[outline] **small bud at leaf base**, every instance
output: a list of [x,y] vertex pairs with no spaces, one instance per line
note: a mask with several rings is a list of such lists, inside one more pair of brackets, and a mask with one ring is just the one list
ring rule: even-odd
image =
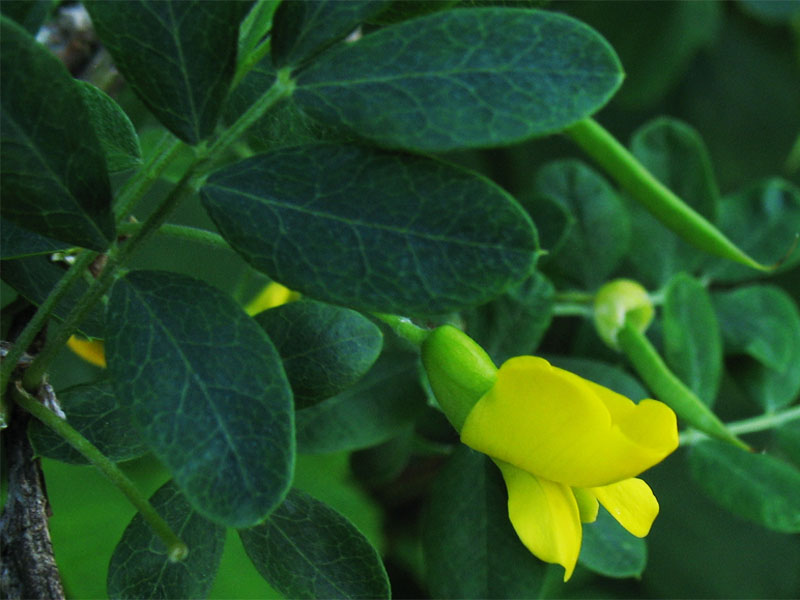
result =
[[594,319],[596,330],[603,341],[613,349],[619,350],[617,339],[618,333],[627,322],[643,333],[654,317],[654,310],[652,302],[645,288],[635,281],[623,279],[618,279],[605,284],[598,291],[595,296],[594,307]]

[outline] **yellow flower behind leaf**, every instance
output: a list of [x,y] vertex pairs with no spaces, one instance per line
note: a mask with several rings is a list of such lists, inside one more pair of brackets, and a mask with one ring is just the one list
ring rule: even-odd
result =
[[444,326],[432,332],[422,346],[422,359],[432,388],[447,417],[461,433],[461,442],[491,457],[501,470],[507,487],[509,517],[521,541],[539,559],[565,566],[565,582],[572,574],[580,552],[583,523],[595,521],[600,503],[630,534],[645,537],[658,513],[658,502],[645,482],[634,477],[672,453],[678,446],[676,414],[663,403],[648,399],[636,404],[618,393],[551,365],[542,358],[527,356],[511,358],[497,371],[487,354],[472,339],[453,327]]
[[88,340],[72,335],[67,342],[67,346],[76,354],[84,360],[100,368],[106,368],[106,362],[104,350],[104,342],[101,340]]
[[300,297],[299,293],[295,292],[276,282],[271,282],[264,287],[260,293],[245,306],[245,310],[251,317],[268,309],[296,300]]

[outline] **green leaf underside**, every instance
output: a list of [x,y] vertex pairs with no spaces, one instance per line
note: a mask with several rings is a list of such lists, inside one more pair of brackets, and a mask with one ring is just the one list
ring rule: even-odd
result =
[[709,294],[700,282],[685,273],[681,273],[672,278],[667,288],[663,313],[663,327],[665,360],[674,373],[707,405],[712,406],[719,387],[722,370],[722,340],[719,327]]
[[280,4],[274,16],[271,43],[272,60],[276,67],[282,67],[288,64],[298,65],[352,32],[356,26],[382,11],[390,0],[352,0],[345,2],[338,0],[293,0]]
[[251,2],[209,2],[198,0],[130,0],[126,2],[90,1],[86,6],[99,37],[111,54],[117,67],[131,87],[163,125],[185,142],[195,144],[212,133],[223,105],[235,69],[239,22],[249,8]]
[[104,92],[90,83],[84,81],[76,80],[84,102],[87,107],[94,130],[104,151],[107,167],[110,172],[116,172],[136,167],[141,163],[141,151],[135,129],[129,118],[118,104]]
[[330,507],[299,490],[292,489],[282,504],[273,511],[265,523],[239,532],[244,548],[256,568],[269,584],[289,598],[325,599],[330,598],[365,599],[390,598],[389,580],[377,551],[349,520]]
[[114,235],[114,225],[110,207],[111,193],[103,154],[77,86],[59,60],[15,23],[3,16],[0,55],[0,86],[3,90],[0,114],[0,142],[2,157],[0,184],[3,217],[44,236],[96,250],[104,250]]
[[616,192],[603,177],[580,161],[574,160],[562,160],[547,164],[538,171],[535,187],[537,194],[555,202],[564,210],[574,224],[566,235],[566,239],[552,258],[548,257],[548,263],[555,271],[567,277],[575,283],[593,289],[599,287],[614,270],[628,250],[631,234],[630,220],[626,209]]
[[765,454],[755,454],[715,441],[705,441],[693,447],[689,456],[690,469],[693,477],[700,487],[716,502],[731,512],[776,531],[787,533],[800,533],[800,471],[775,457]]
[[635,537],[624,529],[605,509],[601,507],[596,522],[583,524],[583,535],[579,560],[580,564],[593,571],[609,577],[637,577],[641,575],[645,568],[647,560],[647,544],[644,539]]
[[193,510],[174,482],[170,481],[165,484],[151,497],[150,503],[187,545],[190,551],[186,559],[172,563],[167,556],[167,549],[140,514],[136,515],[127,527],[111,558],[107,579],[107,588],[110,598],[129,599],[141,599],[206,598],[211,588],[222,557],[225,538],[225,528],[209,521]]
[[[135,428],[131,427],[131,416],[128,408],[120,405],[110,379],[104,379],[94,383],[78,385],[58,392],[58,399],[62,409],[67,416],[67,422],[93,444],[111,460],[116,462],[128,460],[144,455],[148,450]],[[74,464],[87,464],[86,459],[50,429],[37,420],[32,420],[28,429],[30,439],[35,451],[39,455]]]
[[367,372],[379,355],[382,347],[382,335],[380,329],[362,315],[354,311],[313,301],[303,300],[274,308],[258,314],[255,319],[263,327],[275,346],[283,361],[283,365],[292,388],[296,409],[302,409],[337,394],[355,383]]
[[[675,119],[658,118],[650,121],[636,131],[631,138],[631,152],[660,182],[673,191],[687,204],[712,223],[716,220],[719,201],[717,188],[706,147],[698,133],[688,125]],[[638,279],[651,286],[658,287],[667,282],[672,275],[682,270],[692,272],[706,258],[658,220],[637,203],[628,202],[633,222],[631,247],[637,249],[628,255]]]
[[511,286],[502,296],[487,304],[464,314],[468,334],[484,348],[497,365],[513,356],[527,354],[532,354],[552,321],[555,289],[548,279],[539,273],[535,273],[519,284]]
[[488,458],[463,446],[459,446],[434,481],[427,513],[422,527],[422,542],[427,572],[426,579],[433,598],[536,598],[543,582],[546,567],[527,550],[517,537],[508,518],[507,498],[500,472]]
[[[800,230],[800,188],[782,179],[771,178],[726,198],[721,204],[719,228],[746,253],[765,264],[770,264],[783,257],[792,246],[793,240]],[[757,275],[750,268],[727,261],[717,261],[708,266],[707,273],[716,281],[735,282],[752,279]],[[800,250],[794,247],[794,252],[780,265],[779,271],[787,270],[800,263]]]
[[393,25],[327,52],[298,75],[294,99],[306,112],[324,122],[346,125],[358,134],[385,146],[429,152],[502,145],[559,131],[599,110],[610,98],[622,82],[622,69],[612,48],[596,32],[580,22],[558,13],[508,8],[487,8],[446,11]]
[[[2,262],[2,279],[32,304],[39,305],[47,298],[53,288],[66,273],[65,269],[52,262],[45,256],[32,256]],[[88,286],[87,281],[79,280],[68,290],[53,311],[52,316],[59,320],[63,320],[74,306]],[[87,316],[78,327],[78,331],[85,336],[91,338],[104,338],[105,330],[103,319],[102,307],[98,305],[91,309]]]
[[107,360],[122,404],[129,406],[143,438],[171,473],[193,507],[209,518],[231,527],[245,527],[261,521],[283,498],[290,485],[294,462],[291,393],[279,356],[266,335],[228,296],[206,284],[183,275],[156,271],[134,271],[118,281],[112,290],[106,317],[109,335],[106,341]]
[[775,429],[775,441],[780,450],[794,462],[796,466],[800,467],[800,420],[795,420],[790,422],[786,423]]
[[4,260],[18,258],[40,254],[47,254],[66,249],[70,246],[67,242],[60,242],[33,232],[18,225],[6,219],[0,219],[0,257]]
[[363,310],[419,315],[441,313],[483,303],[503,292],[510,284],[527,276],[535,261],[537,243],[534,225],[512,197],[483,177],[432,159],[387,153],[358,146],[323,144],[278,150],[242,161],[216,172],[201,190],[202,202],[223,236],[246,260],[275,280],[310,297]]
[[416,357],[409,355],[387,353],[380,357],[366,376],[350,389],[311,407],[298,411],[296,415],[297,450],[301,453],[325,453],[366,448],[386,441],[403,431],[414,422],[415,418],[425,407],[425,397],[419,386]]
[[751,398],[767,411],[773,411],[791,404],[800,392],[800,312],[795,302],[784,290],[776,287],[759,285],[714,294],[713,300],[728,353],[743,353],[755,359],[739,367],[734,374]]

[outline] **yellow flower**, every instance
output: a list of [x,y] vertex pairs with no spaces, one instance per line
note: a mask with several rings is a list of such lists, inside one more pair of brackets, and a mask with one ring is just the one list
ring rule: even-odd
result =
[[87,340],[73,335],[67,340],[67,345],[73,352],[86,361],[100,368],[106,368],[106,363],[104,351],[104,342],[101,340]]
[[271,282],[264,287],[260,293],[245,306],[245,310],[251,317],[263,311],[298,299],[301,295],[276,282]]
[[[644,400],[637,404],[611,390],[553,366],[541,358],[526,355],[509,359],[498,371],[475,386],[474,375],[462,379],[467,385],[455,385],[457,363],[444,370],[434,365],[450,356],[470,358],[461,364],[470,370],[480,354],[476,343],[451,326],[434,331],[423,349],[423,361],[434,391],[451,421],[461,432],[462,443],[491,457],[501,470],[507,487],[509,517],[520,539],[534,555],[547,562],[561,564],[565,569],[565,582],[572,575],[580,551],[583,522],[595,521],[600,503],[629,531],[639,537],[646,536],[658,512],[658,504],[647,483],[634,477],[664,459],[679,445],[675,413],[660,401]],[[453,401],[439,398],[457,389],[459,410],[452,411]],[[469,401],[468,386],[479,393]],[[488,373],[484,360],[481,371]],[[458,346],[469,350],[453,351]],[[464,408],[471,401],[472,409]]]

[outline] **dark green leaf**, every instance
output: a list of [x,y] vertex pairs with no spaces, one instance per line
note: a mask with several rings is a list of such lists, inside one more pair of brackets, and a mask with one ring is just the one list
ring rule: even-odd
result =
[[110,207],[111,192],[102,151],[77,85],[60,62],[18,25],[3,16],[0,37],[0,86],[3,90],[0,117],[2,164],[0,190],[3,200],[2,217],[37,233],[72,244],[99,250],[105,249],[114,235],[114,225]]
[[[30,302],[38,306],[45,300],[56,284],[65,275],[66,270],[60,267],[45,256],[32,256],[26,258],[4,261],[2,265],[2,279],[12,287]],[[105,334],[103,319],[102,306],[94,306],[79,326],[79,332],[89,338],[103,338]],[[63,320],[74,306],[88,286],[86,282],[78,280],[66,293],[62,299],[56,306],[52,314],[57,320]]]
[[0,4],[0,11],[4,15],[12,19],[25,28],[30,34],[35,35],[45,20],[50,10],[55,4],[55,0],[3,0]]
[[379,13],[387,6],[389,0],[351,0],[345,3],[338,0],[293,0],[281,3],[274,16],[271,44],[273,62],[277,68],[287,65],[297,66],[351,33],[358,25]]
[[294,460],[292,428],[291,391],[276,350],[262,329],[228,296],[204,283],[176,273],[136,270],[115,283],[107,310],[106,359],[122,404],[130,407],[143,438],[169,470],[195,510],[217,522],[234,527],[246,527],[261,521],[283,498],[291,482]]
[[[719,204],[718,193],[707,151],[698,133],[684,122],[668,118],[658,118],[649,122],[634,133],[631,142],[631,149],[634,155],[657,179],[674,192],[685,202],[710,221],[715,222]],[[636,250],[628,255],[636,271],[637,279],[649,286],[657,287],[666,283],[672,275],[682,270],[692,272],[706,257],[680,238],[636,203],[630,202],[629,206],[633,220],[633,235],[630,246]]]
[[713,406],[719,387],[722,370],[722,340],[719,326],[709,294],[701,283],[685,273],[680,273],[671,279],[666,290],[663,311],[663,337],[665,360],[674,373],[707,405]]
[[416,356],[385,353],[362,380],[349,390],[313,406],[296,412],[297,444],[299,453],[325,453],[366,448],[386,441],[404,430],[425,407],[424,393],[419,386]]
[[[108,378],[94,383],[78,385],[58,392],[58,399],[62,409],[67,416],[68,423],[92,443],[110,459],[116,462],[128,460],[146,454],[148,449],[135,429],[131,425],[131,415],[129,409],[119,403],[111,382]],[[50,429],[37,420],[32,420],[28,429],[30,439],[35,451],[39,455],[70,463],[85,464],[86,459]]]
[[398,477],[407,466],[414,450],[414,428],[410,424],[402,433],[377,446],[356,451],[350,454],[350,470],[359,482],[368,486],[378,486],[390,482]]
[[770,529],[786,533],[800,533],[800,471],[779,459],[766,454],[754,454],[724,443],[710,440],[697,444],[690,453],[689,459],[692,476],[701,488],[716,502],[734,514],[756,522]]
[[[627,252],[631,234],[629,217],[625,207],[614,190],[605,179],[581,162],[574,160],[563,160],[544,165],[537,174],[535,188],[537,195],[554,201],[564,210],[572,224],[557,252],[546,261],[547,269],[577,284],[593,289],[599,287],[615,269],[623,255]],[[532,215],[538,216],[534,206]]]
[[[721,204],[719,228],[746,253],[764,264],[771,264],[782,258],[791,247],[794,239],[800,230],[800,189],[788,182],[781,179],[774,178],[761,182],[738,194],[725,198]],[[728,261],[715,261],[706,270],[708,275],[719,281],[733,282],[751,279],[759,275],[751,269]],[[800,264],[800,251],[795,250],[781,265],[778,270],[783,271]]]
[[239,30],[238,59],[240,63],[248,58],[252,52],[268,39],[268,35],[271,29],[275,11],[280,4],[280,0],[255,0],[248,14],[242,21]]
[[650,397],[645,388],[633,377],[618,367],[597,360],[559,356],[545,356],[553,365],[563,369],[571,371],[587,379],[604,386],[625,396],[635,402]]
[[170,561],[165,547],[140,514],[136,515],[126,529],[111,558],[107,581],[108,595],[115,599],[141,599],[205,598],[209,593],[221,560],[225,538],[225,529],[206,519],[195,511],[174,482],[170,481],[163,485],[150,499],[151,504],[187,545],[189,549],[188,557],[178,562]]
[[292,388],[296,409],[302,409],[337,394],[356,382],[367,372],[378,357],[382,347],[382,334],[376,325],[355,311],[318,302],[305,300],[283,305],[260,313],[255,318],[267,333],[281,356],[284,368]]
[[579,561],[581,565],[597,573],[610,577],[639,577],[644,570],[647,560],[647,545],[645,540],[634,536],[625,530],[605,509],[601,507],[596,522],[583,525],[583,535]]
[[795,0],[738,0],[740,7],[749,15],[767,24],[789,24],[800,12],[800,4]]
[[235,70],[239,23],[250,7],[251,2],[208,2],[200,0],[129,0],[125,2],[107,2],[95,0],[85,3],[98,35],[114,59],[115,64],[130,86],[160,121],[179,138],[193,145],[212,134],[224,102]]
[[320,121],[346,125],[360,135],[386,146],[429,152],[502,145],[563,130],[567,126],[594,113],[607,102],[622,82],[622,71],[616,55],[604,39],[587,26],[562,14],[521,9],[476,8],[440,12],[381,29],[351,44],[332,49],[298,76],[294,98],[303,109]]
[[500,364],[510,357],[523,354],[532,354],[552,321],[555,289],[548,279],[539,273],[535,273],[519,284],[514,285],[504,294],[492,302],[464,314],[467,333],[485,349],[496,363]]
[[499,470],[487,457],[460,445],[435,480],[422,531],[422,542],[430,594],[435,598],[537,598],[544,579],[545,565],[534,557],[518,539],[508,518],[507,497]]
[[323,144],[278,150],[233,164],[213,174],[200,192],[205,207],[227,241],[254,266],[286,286],[311,297],[364,310],[409,314],[435,314],[479,304],[501,294],[510,284],[525,277],[534,265],[537,247],[535,229],[525,213],[506,192],[480,176],[428,158],[392,154],[356,146]]
[[110,172],[115,172],[133,168],[141,164],[141,152],[138,139],[133,125],[128,117],[118,104],[110,97],[97,87],[85,81],[77,81],[84,102],[89,112],[93,128],[104,151],[107,167]]
[[431,13],[449,9],[461,2],[461,0],[417,0],[410,2],[407,0],[392,0],[387,8],[367,21],[371,24],[384,25],[396,23]]
[[296,489],[292,489],[282,504],[274,510],[263,525],[239,531],[245,550],[256,568],[269,584],[289,598],[311,598],[374,599],[390,597],[389,580],[377,551],[350,521],[329,506]]
[[800,313],[796,304],[786,292],[779,288],[771,286],[751,286],[731,291],[714,294],[713,299],[725,343],[726,353],[743,353],[755,359],[740,367],[734,374],[753,399],[769,412],[788,405],[795,400],[800,389]]
[[4,260],[42,254],[48,254],[69,248],[69,244],[51,239],[40,235],[17,225],[13,222],[5,219],[0,219],[0,256]]
[[800,466],[800,418],[793,421],[785,423],[775,429],[775,439],[777,444],[781,451],[785,453],[796,465]]

